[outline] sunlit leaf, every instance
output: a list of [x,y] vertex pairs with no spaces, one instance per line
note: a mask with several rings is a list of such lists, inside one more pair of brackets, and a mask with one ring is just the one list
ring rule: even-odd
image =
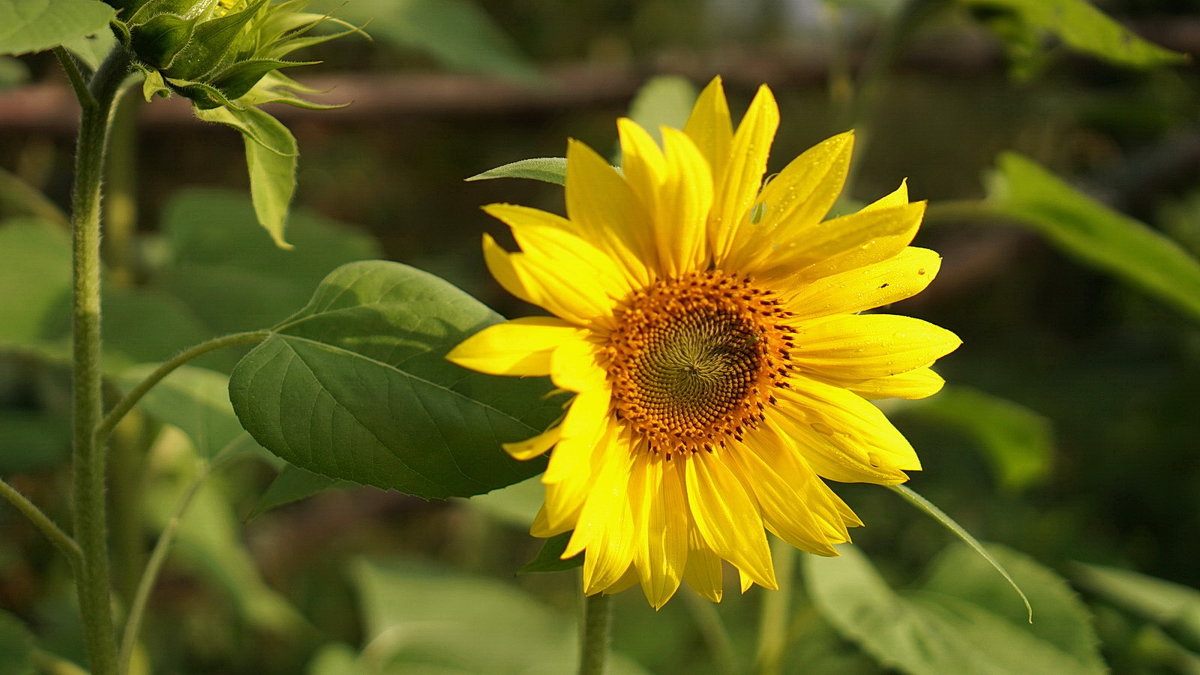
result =
[[1038,483],[1048,475],[1051,467],[1053,439],[1050,422],[1045,418],[1017,403],[965,387],[947,386],[937,395],[901,409],[903,414],[909,414],[960,430],[975,439],[983,449],[995,470],[1001,485],[1008,489],[1019,490]]
[[540,480],[535,477],[485,494],[472,497],[467,504],[497,520],[525,530],[529,528],[544,500],[544,487]]
[[0,610],[0,672],[10,675],[31,675],[35,672],[34,667],[34,638],[31,632],[15,616]]
[[1158,625],[1169,635],[1185,647],[1200,654],[1200,591],[1186,586],[1126,570],[1096,565],[1077,564],[1073,578],[1081,588],[1134,615]]
[[1039,41],[1043,35],[1053,35],[1070,48],[1119,65],[1137,67],[1148,67],[1185,61],[1186,57],[1148,42],[1115,21],[1085,0],[959,0],[971,6],[1003,11],[1011,14],[1017,26],[1028,34],[1027,42]]
[[100,0],[0,0],[0,54],[17,55],[51,49],[107,29],[108,23],[115,15],[115,10]]
[[563,158],[532,158],[503,165],[470,177],[465,180],[474,181],[501,178],[523,178],[536,180],[559,185],[565,185],[567,160]]
[[276,334],[247,355],[232,372],[230,395],[243,426],[265,447],[293,464],[323,475],[431,498],[469,496],[512,484],[543,470],[544,461],[516,462],[499,445],[537,435],[561,413],[561,404],[545,399],[551,388],[545,378],[498,378],[468,371],[445,361],[444,354],[468,336],[501,317],[442,279],[401,264],[375,261],[344,265],[324,279],[308,306],[276,328]]
[[804,556],[803,563],[807,586],[819,610],[847,638],[859,644],[882,665],[916,675],[984,672],[1059,675],[1107,672],[1096,651],[1086,612],[1054,574],[1024,557],[999,548],[993,553],[1011,565],[1023,586],[1028,586],[1033,602],[1055,620],[1071,624],[1038,628],[1024,621],[1022,607],[990,604],[1007,590],[1003,581],[971,552],[963,549],[936,565],[934,577],[923,589],[899,593],[893,590],[855,547],[843,546],[839,558]]
[[994,207],[1006,216],[1039,232],[1069,255],[1132,284],[1200,318],[1200,263],[1173,241],[1142,223],[1114,211],[1081,193],[1034,162],[1013,152],[1001,156],[990,187],[990,198]]
[[280,248],[292,248],[283,237],[290,203],[295,190],[298,147],[295,139],[285,125],[257,108],[240,109],[224,107],[195,111],[200,119],[232,126],[243,134],[252,199],[259,224],[265,229]]

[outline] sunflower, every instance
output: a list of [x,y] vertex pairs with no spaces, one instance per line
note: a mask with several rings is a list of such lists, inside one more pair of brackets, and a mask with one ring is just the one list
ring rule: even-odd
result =
[[927,397],[944,383],[928,366],[961,344],[953,333],[912,317],[860,313],[919,293],[935,277],[941,258],[933,251],[908,246],[922,220],[925,202],[909,202],[905,185],[853,214],[825,220],[845,181],[853,143],[852,132],[835,136],[806,151],[764,184],[768,152],[780,119],[771,90],[761,86],[735,132],[719,77],[699,97],[683,130],[662,128],[661,145],[631,119],[617,121],[624,166],[618,171],[581,142],[568,142],[565,217],[517,205],[492,204],[484,210],[508,225],[521,251],[509,253],[486,234],[482,245],[489,270],[508,292],[553,314],[517,319],[486,328],[453,349],[447,358],[466,368],[499,375],[550,376],[557,387],[575,393],[559,423],[534,438],[504,446],[518,460],[552,452],[544,475],[545,499],[530,532],[542,538],[573,530],[563,558],[584,553],[584,591],[613,593],[639,582],[651,606],[662,607],[684,582],[714,602],[722,597],[722,560],[737,568],[743,592],[753,584],[777,587],[766,531],[809,553],[831,556],[861,521],[824,481],[899,484],[921,466],[913,448],[868,399]]

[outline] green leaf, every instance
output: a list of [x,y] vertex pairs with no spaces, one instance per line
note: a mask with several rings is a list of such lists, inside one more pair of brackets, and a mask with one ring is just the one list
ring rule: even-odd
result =
[[21,289],[19,293],[0,293],[0,347],[32,347],[51,335],[58,318],[69,304],[71,288],[71,258],[69,237],[64,230],[33,219],[19,219],[0,224],[0,288]]
[[47,50],[75,41],[86,36],[106,30],[109,22],[115,15],[115,10],[100,0],[0,0],[0,54],[16,55]]
[[[143,410],[160,421],[176,426],[188,436],[200,456],[211,459],[244,433],[229,401],[228,392],[228,377],[221,373],[190,366],[184,366],[177,369],[157,384],[140,400],[139,405]],[[125,392],[136,386],[156,368],[156,364],[146,364],[126,370],[117,380]]]
[[1014,402],[965,387],[946,387],[937,395],[900,409],[903,414],[909,414],[960,430],[975,439],[985,451],[1003,487],[1010,490],[1020,490],[1042,482],[1048,475],[1051,467],[1053,438],[1049,421],[1031,410]]
[[34,653],[35,649],[34,636],[15,616],[0,610],[0,672],[10,675],[31,675],[35,672],[34,665]]
[[252,198],[258,221],[280,248],[289,249],[293,246],[286,242],[283,235],[290,203],[295,190],[298,149],[297,142],[285,125],[257,108],[235,109],[219,107],[207,110],[196,109],[195,113],[200,119],[232,126],[243,134]]
[[580,567],[584,561],[584,555],[578,554],[565,560],[561,558],[572,535],[572,532],[565,532],[550,538],[546,540],[536,557],[530,562],[520,569],[519,573],[527,574],[532,573],[543,573],[564,571]]
[[297,247],[291,251],[278,248],[258,228],[252,204],[244,193],[212,189],[188,189],[175,194],[166,205],[160,227],[171,258],[153,275],[153,284],[179,299],[208,326],[212,336],[258,329],[281,321],[308,302],[314,287],[335,268],[351,261],[377,257],[382,253],[376,241],[364,233],[306,210],[298,208],[289,219],[289,236]]
[[[1052,572],[1000,548],[994,552],[1017,571],[1023,585],[1028,584],[1036,603],[1057,620],[1069,622],[1071,626],[1049,626],[1037,629],[1023,621],[1019,603],[1014,616],[1011,607],[998,609],[991,603],[1005,592],[1003,582],[987,569],[956,553],[954,557],[940,561],[929,584],[920,590],[897,594],[854,546],[843,546],[840,557],[803,556],[806,584],[819,610],[843,636],[859,644],[884,666],[916,675],[943,675],[947,673],[1010,673],[1058,675],[1107,672],[1095,649],[1086,612]],[[968,578],[950,581],[945,578],[956,574]]]
[[65,42],[63,46],[70,51],[85,64],[88,68],[94,72],[117,44],[116,38],[112,31],[107,28],[95,34],[85,36]]
[[160,14],[150,19],[131,33],[132,47],[139,59],[156,71],[169,72],[171,63],[192,38],[196,27],[196,19],[186,18],[172,14]]
[[971,6],[1006,12],[1015,20],[1017,27],[1029,36],[1022,41],[1035,42],[1045,35],[1053,35],[1070,48],[1118,65],[1142,68],[1187,61],[1187,56],[1163,48],[1146,41],[1124,27],[1084,0],[959,0]]
[[527,82],[540,82],[541,78],[532,64],[515,46],[509,37],[477,3],[466,0],[362,0],[354,3],[337,4],[339,15],[352,23],[369,24],[370,33],[380,40],[403,48],[418,50],[428,54],[448,69],[476,73],[497,75]]
[[501,318],[446,281],[401,264],[375,261],[344,265],[323,280],[308,306],[276,328],[276,334],[253,350],[235,367],[230,384],[231,398],[242,424],[262,445],[286,460],[315,473],[431,498],[475,495],[516,482],[542,471],[545,461],[516,462],[499,445],[537,435],[561,413],[561,405],[545,400],[551,385],[543,378],[499,378],[467,371],[445,361],[444,354],[468,336]]
[[[413,564],[360,561],[353,566],[352,573],[363,610],[362,622],[368,643],[362,660],[375,664],[382,673],[436,672],[481,674],[524,673],[543,675],[575,671],[578,639],[574,617],[545,606],[513,586],[489,579]],[[615,654],[607,672],[618,675],[646,672]]]
[[291,464],[286,464],[261,497],[246,519],[252,519],[270,510],[314,495],[325,490],[346,487],[352,484],[311,472]]
[[563,158],[532,158],[506,164],[467,178],[466,181],[474,181],[501,178],[523,178],[532,179],[559,185],[565,185],[567,160]]
[[1200,653],[1200,591],[1186,586],[1126,570],[1090,564],[1076,564],[1073,578],[1083,589],[1134,615],[1158,625],[1170,636],[1192,651]]
[[1176,243],[1142,223],[1111,210],[1079,192],[1036,163],[1015,153],[1006,153],[999,158],[998,170],[991,181],[989,199],[999,212],[1042,234],[1068,254],[1092,266],[1116,276],[1200,318],[1200,262],[1189,255]]
[[657,76],[649,80],[639,89],[630,106],[629,117],[649,132],[661,146],[662,141],[660,127],[664,126],[681,129],[685,126],[698,93],[691,81],[679,76]]
[[887,486],[914,506],[939,522],[990,564],[993,569],[1003,578],[1016,593],[1022,601],[1026,610],[1028,622],[1032,623],[1034,619],[1032,605],[1023,590],[1016,582],[1006,568],[976,539],[960,525],[938,507],[910,488],[902,485]]
[[259,0],[245,4],[244,8],[221,17],[201,22],[193,30],[192,39],[188,40],[171,60],[169,67],[164,63],[156,63],[164,68],[170,77],[188,80],[196,80],[226,64],[226,54],[234,49],[244,26],[255,17],[259,9],[269,0]]

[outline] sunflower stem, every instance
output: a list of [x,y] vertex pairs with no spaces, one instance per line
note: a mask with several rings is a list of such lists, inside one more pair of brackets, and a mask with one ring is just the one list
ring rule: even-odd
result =
[[598,593],[585,597],[583,612],[579,675],[602,675],[605,671],[606,663],[609,647],[612,615],[611,596],[603,593]]
[[787,646],[794,575],[796,549],[780,539],[774,539],[771,546],[778,586],[778,590],[764,595],[760,621],[758,646],[755,663],[755,672],[761,675],[776,675],[780,673],[784,654]]
[[101,63],[85,92],[78,87],[78,69],[71,58],[60,51],[59,57],[77,90],[81,111],[72,196],[73,281],[72,310],[73,509],[75,537],[83,556],[75,575],[88,659],[94,675],[113,675],[117,665],[107,544],[106,467],[104,448],[93,433],[101,416],[101,351],[100,208],[104,161],[114,103],[130,67],[130,56],[119,46]]

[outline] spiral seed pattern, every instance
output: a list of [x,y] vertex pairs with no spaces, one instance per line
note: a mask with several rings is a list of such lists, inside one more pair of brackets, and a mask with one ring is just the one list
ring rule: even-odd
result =
[[661,280],[630,295],[617,311],[618,324],[606,347],[616,415],[644,439],[652,450],[666,454],[711,450],[741,436],[762,422],[766,409],[776,401],[770,390],[787,385],[793,329],[786,323],[791,314],[784,309],[774,293],[754,287],[749,280],[713,270]]

